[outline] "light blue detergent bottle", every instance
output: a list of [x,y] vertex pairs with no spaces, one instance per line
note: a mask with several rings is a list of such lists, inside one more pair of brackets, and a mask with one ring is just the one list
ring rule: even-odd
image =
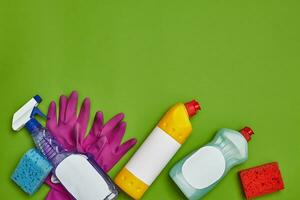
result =
[[224,128],[218,131],[218,132],[212,141],[203,147],[187,156],[172,168],[169,174],[173,180],[184,194],[189,200],[196,200],[201,198],[213,188],[228,172],[231,168],[246,161],[248,157],[248,146],[247,142],[251,139],[253,132],[251,128],[245,127],[239,132],[229,129]]
[[115,199],[118,194],[118,190],[112,181],[108,176],[96,163],[92,158],[85,155],[73,152],[69,152],[63,149],[48,130],[48,129],[44,127],[34,118],[36,114],[45,117],[46,117],[37,107],[42,100],[37,94],[14,114],[12,126],[13,130],[18,131],[25,126],[30,133],[38,150],[53,164],[53,173],[60,182],[73,197],[78,200],[108,200]]

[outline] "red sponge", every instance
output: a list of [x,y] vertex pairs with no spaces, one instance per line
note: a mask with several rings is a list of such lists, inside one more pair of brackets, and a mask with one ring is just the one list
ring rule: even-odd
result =
[[256,197],[273,192],[284,189],[284,184],[281,175],[279,167],[277,162],[271,162],[273,163],[269,163],[259,166],[240,171],[239,174],[240,178],[246,198],[248,199]]

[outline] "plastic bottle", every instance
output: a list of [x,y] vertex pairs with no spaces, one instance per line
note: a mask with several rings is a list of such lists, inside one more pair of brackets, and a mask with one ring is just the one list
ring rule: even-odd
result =
[[69,152],[63,149],[48,130],[48,129],[42,126],[34,117],[36,115],[40,115],[46,117],[36,106],[43,100],[37,95],[29,101],[14,114],[12,128],[17,131],[24,127],[30,132],[36,146],[39,151],[52,163],[53,167],[52,171],[59,181],[74,198],[78,200],[94,200],[98,199],[107,200],[115,199],[118,194],[116,187],[106,173],[94,162],[92,158],[86,155],[73,152]]
[[251,128],[245,127],[239,132],[229,129],[221,129],[216,135],[212,141],[203,147],[187,156],[176,164],[171,170],[169,174],[173,180],[184,194],[189,200],[196,200],[201,198],[213,188],[228,172],[231,168],[246,161],[248,157],[248,146],[247,142],[251,139],[253,132]]
[[140,199],[144,193],[160,173],[169,161],[185,141],[191,132],[192,128],[189,118],[196,114],[200,107],[200,105],[194,100],[185,104],[179,103],[172,107],[163,117],[158,124],[126,165],[115,178],[115,183],[124,191],[134,199]]

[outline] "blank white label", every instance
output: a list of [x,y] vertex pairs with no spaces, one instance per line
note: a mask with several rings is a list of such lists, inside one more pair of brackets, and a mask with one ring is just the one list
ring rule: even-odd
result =
[[169,161],[181,146],[178,142],[160,128],[156,127],[144,142],[127,164],[126,167],[128,170],[141,180],[148,185],[152,183]]
[[100,174],[98,172],[89,162],[85,156],[77,154],[73,154],[64,159],[56,168],[55,173],[57,177],[61,183],[68,191],[73,196],[78,200],[102,200],[111,194],[107,184]]
[[186,160],[182,167],[182,172],[184,177],[188,183],[192,186],[197,189],[202,189],[207,187],[219,180],[223,174],[225,170],[225,159],[222,153],[218,148],[211,146],[208,146],[201,148],[196,152],[192,156]]

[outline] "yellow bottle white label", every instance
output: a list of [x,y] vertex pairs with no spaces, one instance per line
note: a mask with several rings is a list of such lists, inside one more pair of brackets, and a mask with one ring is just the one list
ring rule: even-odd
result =
[[175,105],[166,113],[152,132],[133,156],[124,168],[118,174],[115,179],[115,183],[125,192],[135,199],[140,199],[144,193],[156,178],[171,159],[180,147],[185,141],[189,135],[192,129],[188,113],[184,104],[180,103]]
[[172,158],[179,148],[180,148],[181,144],[179,143],[168,134],[158,127],[156,127],[138,150],[125,167],[133,174],[137,177],[142,181],[148,185],[151,185],[152,183],[166,165],[171,158]]

